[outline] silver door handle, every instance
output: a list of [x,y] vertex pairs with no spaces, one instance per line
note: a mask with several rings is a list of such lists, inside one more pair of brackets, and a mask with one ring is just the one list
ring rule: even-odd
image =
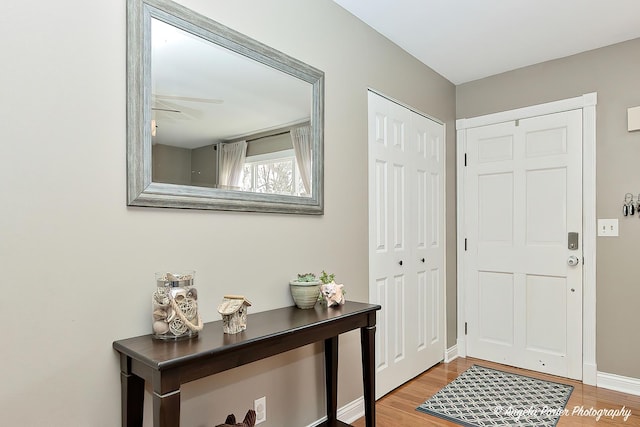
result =
[[579,264],[579,260],[577,256],[571,255],[569,257],[567,262],[569,266],[575,266]]

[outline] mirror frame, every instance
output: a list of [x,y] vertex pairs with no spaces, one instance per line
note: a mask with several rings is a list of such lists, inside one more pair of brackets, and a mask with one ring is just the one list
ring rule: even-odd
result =
[[[129,206],[222,210],[322,215],[324,211],[323,192],[324,177],[323,150],[324,126],[324,76],[323,72],[170,0],[127,0],[127,198]],[[236,191],[213,188],[152,182],[151,99],[151,18],[155,18],[216,44],[311,84],[312,95],[311,122],[314,156],[312,164],[312,195],[308,197]]]

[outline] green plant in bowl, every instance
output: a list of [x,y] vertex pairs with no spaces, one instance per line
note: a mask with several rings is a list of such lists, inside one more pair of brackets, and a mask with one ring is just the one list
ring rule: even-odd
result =
[[314,273],[299,273],[295,280],[290,281],[290,288],[291,294],[295,303],[298,308],[305,309],[313,308],[318,300],[320,293],[320,287],[322,283],[316,276]]

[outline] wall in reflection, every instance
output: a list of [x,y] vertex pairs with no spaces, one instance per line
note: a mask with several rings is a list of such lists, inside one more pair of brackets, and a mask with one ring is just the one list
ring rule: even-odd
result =
[[[254,136],[247,138],[247,147],[245,165],[242,180],[243,185],[232,190],[264,193],[289,194],[305,197],[309,196],[304,187],[297,164],[290,131],[284,131],[264,136]],[[212,144],[192,149],[157,143],[152,146],[152,180],[156,182],[203,187],[218,188],[220,180],[219,175],[219,160],[218,156],[220,143]]]

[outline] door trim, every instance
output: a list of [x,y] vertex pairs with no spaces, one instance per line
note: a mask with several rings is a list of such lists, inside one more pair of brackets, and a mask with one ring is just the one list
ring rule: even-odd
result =
[[[446,130],[446,124],[441,120],[435,117],[429,115],[415,108],[408,104],[402,102],[394,98],[389,96],[378,90],[368,86],[367,91],[367,96],[369,91],[390,101],[403,107],[415,113],[435,122],[441,125],[445,126],[445,132]],[[446,139],[446,133],[445,136]]]
[[465,270],[464,259],[465,225],[464,221],[465,167],[466,129],[543,115],[581,109],[583,117],[583,231],[583,325],[582,380],[584,384],[596,385],[597,379],[596,352],[596,151],[596,115],[597,93],[593,92],[577,97],[470,118],[456,120],[457,140],[456,144],[457,212],[457,347],[459,357],[466,357],[465,323],[466,319],[465,306]]

